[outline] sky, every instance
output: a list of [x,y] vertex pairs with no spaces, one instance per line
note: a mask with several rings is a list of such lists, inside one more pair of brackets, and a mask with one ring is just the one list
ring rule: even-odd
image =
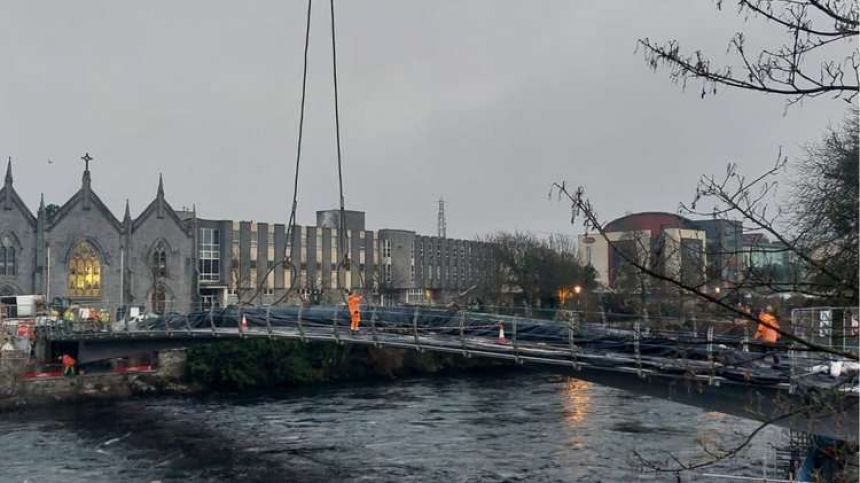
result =
[[[821,97],[786,110],[785,98],[724,89],[701,100],[697,83],[684,90],[670,81],[666,70],[651,71],[635,48],[637,38],[670,39],[732,63],[724,54],[732,33],[743,29],[753,45],[776,45],[783,37],[778,26],[745,21],[732,10],[718,11],[711,0],[592,1],[552,0],[355,0],[336,2],[339,94],[346,208],[366,211],[368,229],[399,228],[435,234],[438,198],[446,200],[448,237],[472,238],[503,230],[577,234],[581,226],[570,225],[569,207],[547,196],[552,181],[584,186],[603,221],[637,211],[676,211],[680,201],[690,201],[700,175],[723,172],[730,161],[749,174],[771,167],[780,149],[793,160],[803,155],[802,147],[845,116],[845,102]],[[0,13],[0,157],[12,156],[16,190],[35,212],[42,191],[48,203],[63,204],[80,186],[83,153],[90,152],[93,189],[119,217],[128,198],[134,217],[154,198],[159,173],[163,174],[167,199],[177,209],[194,205],[201,217],[285,222],[289,215],[295,162],[306,2],[294,0],[75,1],[1,2]],[[298,222],[313,225],[316,211],[338,206],[328,1],[313,4],[305,134],[299,187]]]

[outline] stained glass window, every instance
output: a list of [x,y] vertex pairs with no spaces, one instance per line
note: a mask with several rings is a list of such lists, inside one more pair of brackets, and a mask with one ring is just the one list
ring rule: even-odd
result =
[[72,297],[101,297],[101,273],[100,258],[98,252],[90,243],[81,241],[73,249],[69,264],[68,295]]

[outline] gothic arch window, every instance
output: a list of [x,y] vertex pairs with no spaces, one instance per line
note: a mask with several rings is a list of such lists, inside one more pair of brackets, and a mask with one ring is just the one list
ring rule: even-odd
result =
[[0,239],[0,276],[14,276],[17,272],[16,247],[13,238],[8,235],[3,235]]
[[68,295],[72,297],[101,297],[101,263],[99,254],[93,245],[85,241],[81,241],[73,248],[69,261]]
[[168,287],[162,283],[158,283],[153,288],[150,295],[150,303],[152,311],[158,314],[164,314],[172,303],[172,293]]
[[155,278],[167,277],[168,273],[167,266],[167,249],[164,242],[159,241],[151,253],[151,260],[150,260],[152,272]]

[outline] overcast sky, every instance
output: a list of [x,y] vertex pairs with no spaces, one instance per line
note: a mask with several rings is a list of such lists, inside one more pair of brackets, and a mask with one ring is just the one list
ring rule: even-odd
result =
[[[717,12],[710,0],[547,1],[455,1],[354,0],[338,2],[338,58],[346,208],[366,211],[369,230],[390,227],[435,234],[437,198],[447,199],[448,235],[468,238],[501,230],[574,233],[565,205],[547,199],[548,188],[555,179],[585,185],[604,221],[633,211],[675,211],[679,201],[689,201],[700,174],[723,171],[726,161],[736,161],[745,172],[753,173],[772,165],[780,145],[789,156],[799,156],[801,144],[817,139],[828,124],[838,123],[845,113],[844,102],[822,98],[788,110],[782,98],[727,91],[700,100],[698,84],[684,91],[670,82],[666,71],[651,72],[635,49],[636,38],[669,39],[723,57],[730,34],[743,27],[753,43],[772,44],[782,39],[777,26],[746,25],[733,11]],[[155,195],[158,173],[164,174],[167,197],[176,209],[196,203],[200,216],[278,222],[287,220],[291,196],[299,102],[305,1],[2,1],[0,13],[0,155],[13,157],[16,189],[35,211],[41,191],[49,203],[61,204],[79,188],[83,152],[92,153],[93,187],[119,217],[127,197],[136,216]],[[299,193],[299,223],[313,223],[315,211],[338,205],[333,123],[328,2],[314,2],[304,154]]]

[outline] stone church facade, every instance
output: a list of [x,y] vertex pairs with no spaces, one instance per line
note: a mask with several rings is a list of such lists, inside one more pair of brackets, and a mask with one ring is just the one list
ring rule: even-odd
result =
[[43,198],[35,216],[14,190],[11,160],[0,193],[0,295],[43,294],[49,299],[66,298],[73,302],[114,310],[121,305],[138,305],[155,312],[188,311],[196,301],[195,218],[182,220],[165,199],[163,182],[160,177],[155,199],[134,219],[127,204],[121,221],[104,204],[91,187],[91,174],[88,164],[83,173],[80,189],[58,209],[49,215]]

